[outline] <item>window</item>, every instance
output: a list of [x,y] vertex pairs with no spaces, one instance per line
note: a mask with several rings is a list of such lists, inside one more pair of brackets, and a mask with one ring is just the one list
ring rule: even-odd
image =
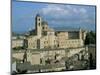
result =
[[44,43],[45,45],[45,40]]
[[40,26],[40,23],[37,24]]
[[38,20],[40,21],[40,17]]
[[44,27],[43,28],[44,30]]

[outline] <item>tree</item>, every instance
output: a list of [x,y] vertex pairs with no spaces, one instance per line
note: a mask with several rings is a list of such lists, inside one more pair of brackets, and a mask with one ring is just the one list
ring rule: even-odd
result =
[[86,36],[85,43],[85,45],[94,44],[96,44],[96,33],[92,31],[90,32],[88,32]]

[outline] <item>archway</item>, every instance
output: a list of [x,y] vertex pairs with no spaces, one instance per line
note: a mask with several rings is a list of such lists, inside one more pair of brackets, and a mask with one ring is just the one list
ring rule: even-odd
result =
[[80,59],[79,54],[75,54],[74,56],[75,60],[79,60]]

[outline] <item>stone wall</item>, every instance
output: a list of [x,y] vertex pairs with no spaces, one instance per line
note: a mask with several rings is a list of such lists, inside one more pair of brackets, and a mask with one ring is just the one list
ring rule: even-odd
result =
[[[43,64],[45,65],[45,61],[48,59],[52,61],[53,62],[55,62],[55,60],[62,61],[64,57],[65,59],[65,57],[68,58],[74,55],[79,53],[81,51],[85,50],[85,48],[78,48],[74,49],[72,48],[70,49],[60,49],[46,50],[28,50],[27,53],[27,61],[31,63],[33,65],[40,64],[44,65]],[[16,52],[12,53],[12,57],[16,58],[20,60],[22,60],[23,59],[24,51],[22,52]]]

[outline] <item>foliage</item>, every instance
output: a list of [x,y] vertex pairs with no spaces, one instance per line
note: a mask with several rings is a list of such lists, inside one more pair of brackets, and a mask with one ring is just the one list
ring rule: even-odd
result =
[[88,32],[86,36],[85,43],[85,45],[94,44],[96,44],[96,33],[92,31],[90,32]]
[[29,30],[29,35],[35,35],[35,33],[36,35],[35,30],[31,30],[30,32]]

